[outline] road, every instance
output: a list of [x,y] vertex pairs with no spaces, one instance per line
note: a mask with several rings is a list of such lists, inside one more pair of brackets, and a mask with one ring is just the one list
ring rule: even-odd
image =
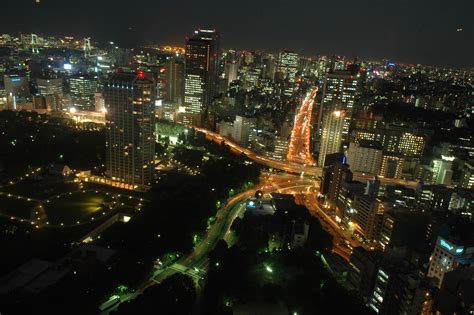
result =
[[311,140],[312,117],[313,105],[318,89],[317,87],[314,87],[306,96],[295,117],[294,126],[292,130],[291,135],[287,157],[288,161],[312,165],[314,161],[312,157],[311,148],[310,144]]
[[322,175],[321,168],[303,164],[280,161],[274,160],[264,156],[258,154],[246,148],[242,147],[236,143],[216,133],[203,128],[193,127],[196,130],[205,134],[207,139],[215,142],[219,144],[223,142],[230,147],[231,151],[237,154],[244,154],[250,159],[259,164],[265,165],[265,166],[281,170],[289,173],[296,174],[300,174],[304,173],[306,175],[315,176],[317,177]]
[[[322,168],[317,166],[289,161],[278,161],[258,154],[247,148],[242,147],[231,140],[216,133],[203,128],[193,127],[196,130],[205,134],[207,139],[219,144],[223,142],[230,147],[231,151],[237,154],[245,154],[248,158],[257,163],[265,166],[284,171],[291,174],[300,174],[317,177],[322,176]],[[409,181],[402,179],[377,177],[383,184],[400,185],[411,187],[416,187],[419,183],[416,181]],[[354,172],[353,176],[354,180],[365,181],[373,180],[374,176],[358,172]]]
[[[254,195],[257,190],[261,190],[265,195],[274,192],[284,192],[293,191],[297,192],[301,189],[305,190],[314,185],[314,181],[299,177],[284,174],[274,175],[266,174],[261,181],[264,184],[260,184],[249,190],[239,194],[230,199],[225,206],[218,210],[214,224],[209,228],[206,234],[191,253],[187,256],[180,259],[172,265],[159,270],[155,270],[151,276],[146,280],[140,288],[133,293],[128,294],[121,296],[121,303],[134,299],[148,287],[157,283],[161,283],[165,279],[179,272],[187,274],[196,279],[205,275],[208,260],[207,256],[214,248],[219,240],[223,239],[230,233],[230,229],[233,222],[238,216],[242,215],[246,208],[245,200]],[[119,304],[101,313],[101,315],[106,315],[117,309]]]

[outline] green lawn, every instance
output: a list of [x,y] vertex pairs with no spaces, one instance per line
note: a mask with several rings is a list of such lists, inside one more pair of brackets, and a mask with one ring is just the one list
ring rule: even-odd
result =
[[44,203],[44,208],[49,221],[51,225],[61,225],[59,224],[69,225],[78,224],[76,222],[85,223],[95,218],[99,218],[110,211],[103,203],[111,200],[111,198],[102,192],[86,191],[88,192],[75,192],[63,195],[58,198],[52,197],[49,201]]
[[12,216],[26,219],[30,219],[31,213],[35,207],[36,203],[35,201],[29,201],[25,199],[19,199],[13,196],[9,197],[6,195],[0,195],[0,213],[7,216]]

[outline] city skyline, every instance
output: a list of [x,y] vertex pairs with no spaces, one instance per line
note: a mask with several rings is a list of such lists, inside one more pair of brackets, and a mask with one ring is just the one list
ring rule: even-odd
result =
[[[159,42],[184,45],[186,35],[198,26],[218,29],[223,34],[222,47],[246,50],[263,50],[276,53],[284,49],[291,49],[308,56],[323,54],[329,55],[336,54],[367,59],[387,59],[403,63],[461,67],[472,67],[471,55],[474,49],[472,41],[473,24],[468,17],[474,8],[474,3],[458,1],[448,7],[440,1],[431,2],[421,1],[414,3],[403,1],[394,6],[377,4],[370,0],[362,3],[347,1],[337,4],[305,2],[291,3],[286,1],[246,3],[221,10],[217,1],[196,2],[186,2],[184,6],[170,3],[159,3],[143,0],[134,8],[125,1],[102,1],[98,4],[87,0],[77,4],[54,0],[31,1],[24,0],[7,3],[7,8],[28,13],[32,17],[27,21],[18,19],[13,15],[7,15],[0,23],[5,32],[34,32],[58,35],[91,36],[101,41],[112,40],[123,46],[133,46]],[[117,19],[126,9],[130,13],[125,24],[122,19]],[[53,18],[58,22],[53,24],[43,23]],[[85,10],[89,6],[93,6],[94,10]]]

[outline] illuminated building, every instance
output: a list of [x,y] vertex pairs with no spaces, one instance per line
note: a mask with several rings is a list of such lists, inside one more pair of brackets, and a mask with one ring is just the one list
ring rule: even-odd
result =
[[358,94],[358,77],[359,79],[358,69],[354,68],[354,70],[338,71],[327,73],[325,79],[323,89],[323,93],[316,130],[322,138],[322,130],[324,123],[324,117],[328,116],[334,111],[342,111],[345,113],[344,118],[344,122],[342,132],[342,140],[347,142],[349,134],[349,130],[354,104]]
[[425,145],[425,137],[412,132],[403,130],[404,128],[389,127],[387,130],[386,138],[384,141],[384,151],[393,153],[401,155],[407,157],[421,157],[423,153]]
[[292,83],[294,83],[296,74],[298,72],[299,62],[299,56],[296,52],[288,50],[284,50],[279,53],[278,60],[278,66],[277,71],[282,72],[287,79]]
[[104,114],[106,110],[105,105],[105,100],[102,93],[94,93],[95,107],[95,111],[98,112],[104,112]]
[[289,143],[288,139],[280,136],[276,136],[274,140],[274,151],[272,157],[273,159],[283,161],[285,160],[288,152]]
[[461,176],[460,186],[467,189],[473,189],[474,187],[474,163],[472,162],[466,162],[464,165],[462,172],[462,178]]
[[389,203],[377,198],[373,198],[363,195],[356,195],[352,204],[352,209],[349,209],[351,219],[360,227],[360,231],[369,242],[375,242],[379,240],[382,227],[384,213],[390,208]]
[[185,112],[195,115],[207,114],[209,106],[215,94],[217,81],[219,60],[219,33],[215,30],[203,30],[201,29],[196,31],[187,39],[185,57],[185,81],[184,102]]
[[[54,98],[53,106],[46,106],[52,109],[57,109],[57,110],[61,109],[61,105],[63,97],[63,78],[39,78],[36,80],[38,92],[41,96],[48,97],[48,99]],[[47,102],[50,103],[52,102]]]
[[296,74],[299,68],[299,56],[296,52],[288,50],[284,50],[279,53],[277,67],[277,71],[281,73],[285,79],[289,80],[290,86],[285,90],[285,94],[291,95],[294,90],[295,86],[295,82]]
[[348,275],[348,280],[354,289],[359,292],[361,297],[365,300],[369,297],[373,289],[379,265],[382,259],[382,255],[377,251],[367,251],[362,246],[354,248],[350,257],[350,265],[352,270]]
[[341,148],[342,136],[345,120],[345,112],[341,111],[335,111],[323,116],[321,139],[318,160],[318,165],[320,166],[324,165],[324,162],[327,154],[330,154],[340,152]]
[[382,158],[382,162],[379,174],[379,176],[387,178],[401,178],[403,169],[403,165],[404,159],[400,157],[394,155],[390,155],[384,154]]
[[343,182],[352,181],[352,173],[349,168],[349,165],[341,163],[336,163],[326,167],[323,171],[323,179],[321,185],[321,189],[320,193],[325,196],[328,201],[335,203],[338,199],[342,186]]
[[249,142],[249,137],[251,129],[256,127],[256,118],[249,118],[241,116],[236,116],[233,126],[233,130],[232,137],[236,142],[240,144],[244,147],[247,147]]
[[415,271],[399,266],[390,265],[389,263],[385,263],[378,268],[375,281],[374,289],[370,298],[368,305],[372,310],[379,314],[420,314],[427,315],[431,313],[433,294],[436,290]]
[[7,109],[13,109],[13,110],[17,109],[17,105],[18,101],[22,101],[30,96],[29,87],[29,80],[28,76],[20,74],[12,74],[4,76],[4,80],[5,94],[7,99],[6,103],[7,105]]
[[351,167],[351,170],[355,172],[360,172],[374,175],[378,175],[382,162],[382,148],[378,142],[373,141],[361,140],[350,143],[349,148],[347,154],[347,159],[348,163]]
[[155,124],[154,103],[155,81],[145,76],[144,72],[140,71],[136,73],[128,73],[120,72],[113,74],[104,88],[104,94],[106,109],[106,160],[107,176],[112,180],[112,184],[123,188],[134,189],[150,185],[154,178],[154,168],[155,138],[154,134]]
[[181,61],[171,58],[165,62],[164,67],[166,81],[165,85],[166,91],[166,95],[165,100],[173,103],[178,106],[182,106],[183,102],[184,94],[184,65]]
[[436,279],[436,283],[438,287],[442,287],[444,275],[449,272],[462,266],[469,266],[473,261],[474,247],[468,247],[462,242],[438,236],[435,247],[431,256],[429,268],[427,275],[428,277]]
[[238,68],[238,64],[237,62],[233,60],[234,61],[226,61],[224,68],[225,77],[227,80],[229,86],[230,84],[230,83],[236,80],[237,80]]
[[98,89],[98,77],[93,75],[85,74],[83,75],[77,75],[70,78],[70,91],[72,106],[73,107],[80,110],[95,110],[95,100],[94,95]]
[[432,164],[433,174],[433,184],[451,185],[451,179],[453,174],[452,167],[452,162],[453,162],[455,158],[453,157],[446,156],[442,156],[442,158],[433,160]]
[[386,213],[385,211],[382,221],[382,226],[379,239],[378,246],[383,252],[389,244],[392,237],[393,231],[395,226],[395,222],[396,220],[395,216],[392,212],[388,211]]
[[63,79],[61,78],[38,78],[36,80],[38,91],[39,94],[44,96],[47,95],[55,95],[62,99],[63,95]]
[[452,189],[449,188],[443,185],[421,185],[421,194],[418,201],[421,207],[429,211],[448,211],[451,200],[452,194]]

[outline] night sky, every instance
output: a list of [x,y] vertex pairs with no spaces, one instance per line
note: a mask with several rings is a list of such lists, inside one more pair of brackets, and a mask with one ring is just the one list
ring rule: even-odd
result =
[[[293,49],[304,55],[333,54],[379,59],[384,58],[399,62],[466,67],[474,67],[474,0],[324,0],[242,0],[238,1],[208,0],[43,0],[37,5],[34,0],[0,0],[0,32],[33,32],[62,35],[89,36],[102,41],[113,40],[124,46],[152,43],[183,45],[185,36],[198,27],[219,29],[222,34],[222,47],[253,50],[258,49],[275,52],[281,49]],[[462,28],[463,32],[457,32],[457,28]]]

